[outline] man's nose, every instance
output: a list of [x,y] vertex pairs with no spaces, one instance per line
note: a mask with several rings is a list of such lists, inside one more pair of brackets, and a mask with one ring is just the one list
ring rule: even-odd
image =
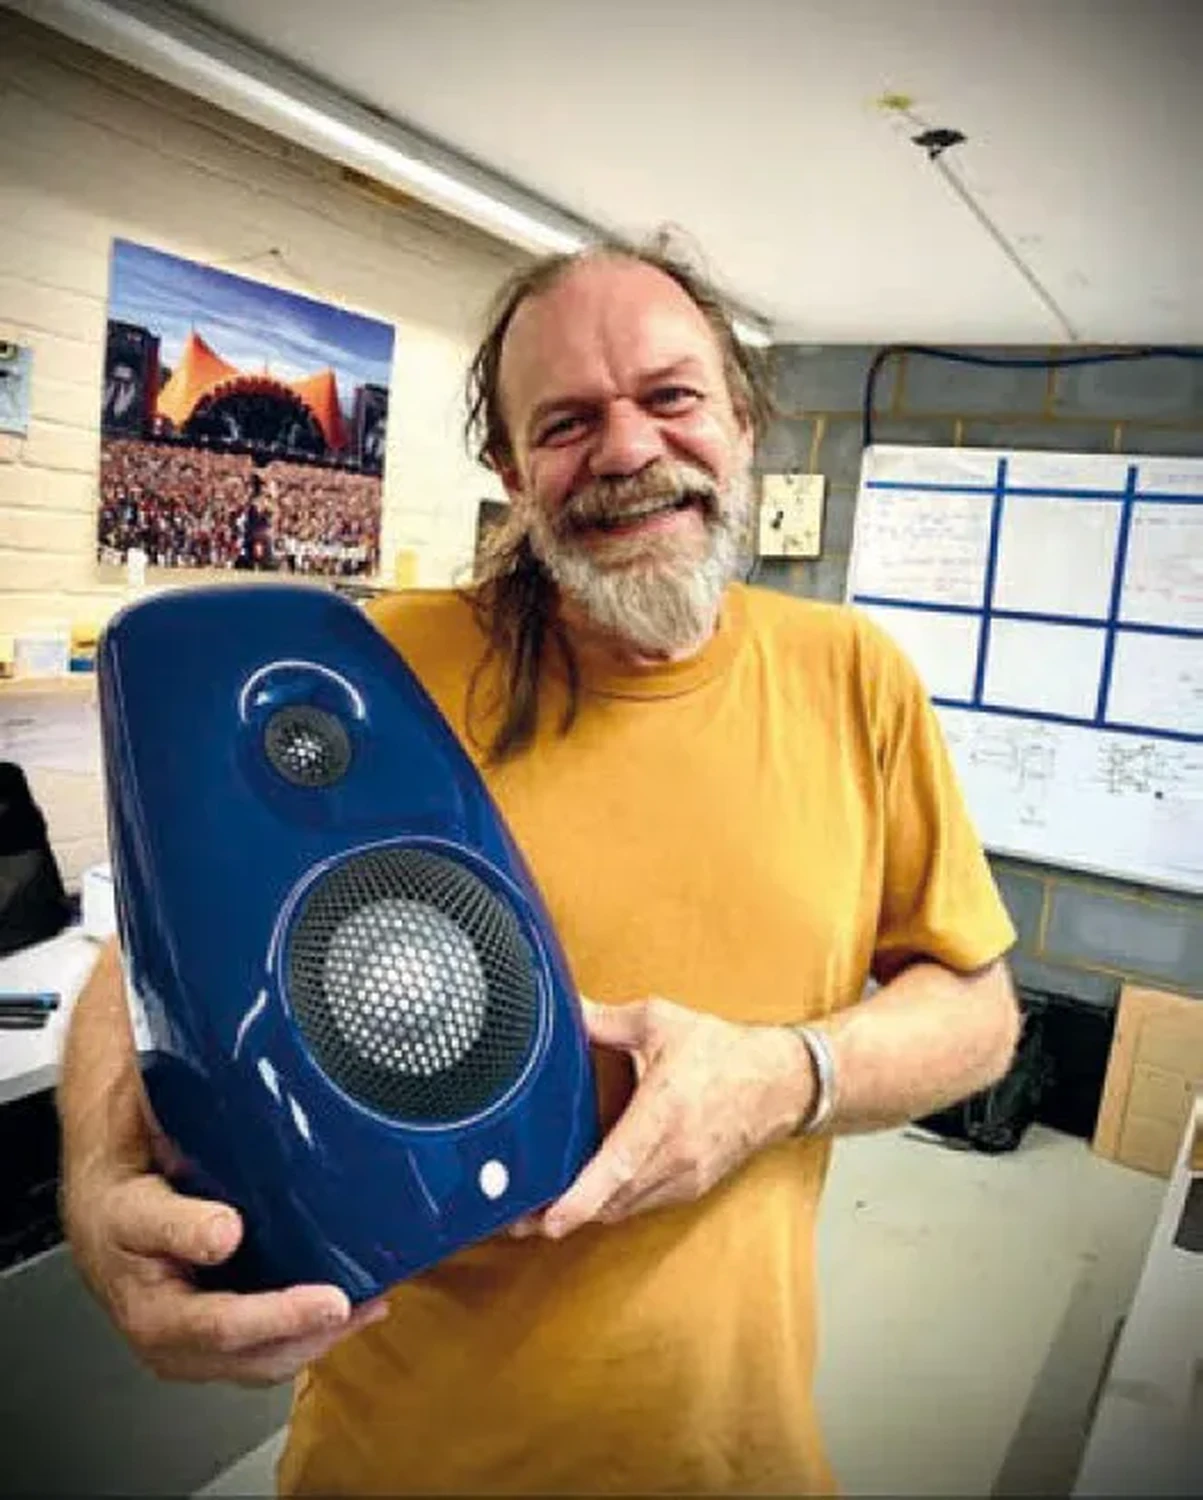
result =
[[657,422],[633,400],[621,398],[607,404],[596,432],[595,442],[590,457],[590,468],[594,477],[626,477],[638,473],[651,462],[665,454],[664,442]]

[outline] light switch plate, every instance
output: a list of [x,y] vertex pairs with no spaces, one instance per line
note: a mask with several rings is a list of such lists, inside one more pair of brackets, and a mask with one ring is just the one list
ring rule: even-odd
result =
[[0,339],[0,432],[25,437],[28,431],[32,353],[31,349]]
[[825,476],[821,474],[767,474],[762,477],[758,540],[758,552],[761,557],[816,557],[820,555]]

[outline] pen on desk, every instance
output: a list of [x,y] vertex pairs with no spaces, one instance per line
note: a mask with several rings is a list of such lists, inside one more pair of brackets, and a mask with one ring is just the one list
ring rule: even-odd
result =
[[41,1029],[47,1024],[50,1012],[44,1008],[35,1008],[20,1010],[10,1007],[0,1009],[0,1030]]
[[50,991],[40,992],[0,992],[0,1012],[14,1007],[18,1010],[36,1008],[45,1011],[50,1011],[58,1008],[61,998],[59,993]]

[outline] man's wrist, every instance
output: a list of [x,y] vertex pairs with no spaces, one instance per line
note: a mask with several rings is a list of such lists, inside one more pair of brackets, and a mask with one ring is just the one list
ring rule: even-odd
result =
[[835,1059],[829,1040],[821,1030],[806,1024],[791,1024],[787,1028],[801,1043],[811,1072],[812,1088],[808,1106],[791,1133],[796,1137],[816,1134],[829,1127],[836,1108],[837,1079]]

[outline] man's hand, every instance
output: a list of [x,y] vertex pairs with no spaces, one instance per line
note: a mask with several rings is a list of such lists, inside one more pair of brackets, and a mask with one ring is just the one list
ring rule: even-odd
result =
[[76,1185],[67,1203],[68,1235],[83,1276],[144,1363],[161,1378],[188,1381],[223,1381],[253,1386],[285,1382],[345,1336],[387,1315],[387,1304],[380,1298],[353,1309],[342,1290],[332,1285],[295,1286],[279,1292],[248,1294],[200,1291],[191,1282],[187,1268],[220,1265],[233,1253],[242,1235],[241,1217],[231,1207],[178,1194],[155,1172],[112,1173],[102,1184]]
[[582,1003],[591,1042],[630,1053],[638,1079],[631,1101],[590,1162],[560,1199],[539,1214],[523,1218],[509,1231],[518,1238],[539,1234],[558,1239],[589,1222],[611,1223],[645,1211],[698,1199],[762,1147],[789,1134],[809,1109],[815,1084],[805,1044],[786,1028],[735,1024],[658,998],[619,1006]]

